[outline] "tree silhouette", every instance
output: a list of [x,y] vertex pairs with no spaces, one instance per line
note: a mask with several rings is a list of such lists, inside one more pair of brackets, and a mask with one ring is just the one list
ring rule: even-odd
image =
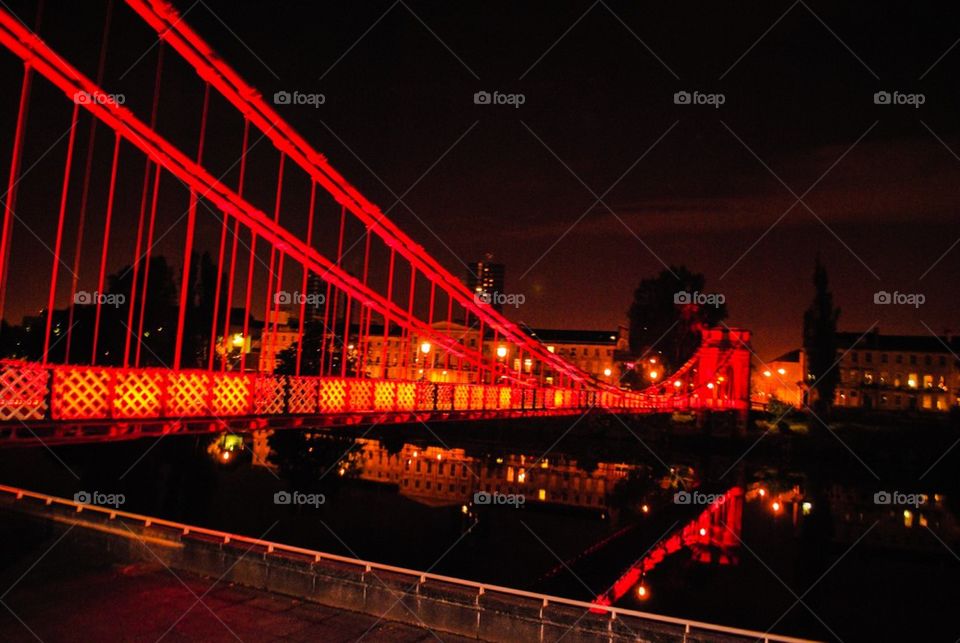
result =
[[[815,292],[813,300],[804,314],[803,325],[803,345],[806,353],[808,377],[812,378],[810,393],[811,408],[821,419],[826,420],[832,403],[839,376],[836,366],[837,341],[836,332],[840,311],[839,307],[834,307],[832,291],[830,291],[827,273],[818,255],[816,259],[813,281]],[[820,422],[814,419],[813,426],[820,428]]]
[[703,305],[692,301],[683,304],[696,293],[704,294],[705,277],[698,273],[693,273],[684,266],[672,267],[665,269],[654,278],[643,279],[635,291],[633,301],[628,313],[630,323],[629,336],[630,350],[636,357],[650,350],[662,351],[662,360],[670,371],[677,368],[694,354],[699,344],[701,329],[714,326],[727,317],[727,311],[725,303]]

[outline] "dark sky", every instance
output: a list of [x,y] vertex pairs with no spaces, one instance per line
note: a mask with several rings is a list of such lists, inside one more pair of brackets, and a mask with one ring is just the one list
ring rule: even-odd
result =
[[[525,295],[526,303],[507,315],[535,326],[601,328],[623,322],[635,285],[672,263],[706,274],[708,291],[725,294],[732,324],[752,328],[759,356],[769,359],[799,344],[802,312],[812,295],[811,274],[818,251],[829,271],[845,330],[864,329],[878,321],[882,331],[920,334],[958,329],[955,283],[960,263],[958,212],[960,168],[957,118],[960,23],[956,8],[923,3],[740,2],[736,3],[538,2],[240,2],[236,0],[176,0],[174,5],[232,66],[268,97],[279,91],[324,94],[323,106],[293,105],[277,108],[339,171],[456,275],[465,272],[462,264],[489,252],[507,266],[507,292]],[[149,33],[119,1],[104,85],[127,94],[129,107],[147,118],[156,53]],[[86,74],[94,75],[105,2],[48,0],[40,32]],[[194,140],[202,89],[199,82],[166,80],[158,130],[176,142]],[[239,152],[239,121],[226,116],[211,127],[210,163],[227,168]],[[7,159],[20,73],[12,56],[3,56],[2,151]],[[39,126],[25,163],[37,159],[68,123],[70,105],[36,118],[60,122]],[[257,172],[250,198],[269,211],[276,170]],[[878,290],[925,294],[920,308],[872,303]],[[480,91],[523,94],[524,105],[474,105],[473,94]],[[675,91],[724,94],[723,106],[673,104]],[[876,91],[924,95],[923,106],[873,104]],[[52,226],[51,207],[25,197],[21,207],[40,228]],[[300,196],[293,196],[281,219],[295,229],[305,220]],[[43,171],[46,181],[62,172],[65,140]],[[35,2],[9,5],[25,22],[35,24]],[[48,261],[22,230],[17,251]],[[16,301],[24,304],[37,286],[26,275]],[[130,163],[128,181],[137,188],[143,166]],[[103,137],[100,165],[108,166],[110,139]],[[139,189],[131,189],[126,211],[134,212]],[[161,206],[173,214],[182,204],[172,197]],[[91,199],[102,199],[102,175]]]

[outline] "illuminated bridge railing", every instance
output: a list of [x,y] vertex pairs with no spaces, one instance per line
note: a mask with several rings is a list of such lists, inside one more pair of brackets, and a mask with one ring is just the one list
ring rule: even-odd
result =
[[220,373],[201,370],[137,369],[113,367],[44,365],[29,362],[1,361],[0,366],[0,422],[122,421],[151,419],[216,418],[263,416],[397,414],[432,414],[482,412],[484,417],[511,416],[526,412],[558,414],[588,410],[592,408],[636,413],[705,408],[736,408],[733,401],[688,395],[682,396],[653,395],[626,391],[619,393],[555,387],[550,388],[377,379],[259,374]]

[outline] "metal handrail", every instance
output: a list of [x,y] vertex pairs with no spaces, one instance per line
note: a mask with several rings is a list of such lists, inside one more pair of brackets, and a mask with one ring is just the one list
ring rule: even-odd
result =
[[458,578],[328,553],[260,539],[99,506],[79,503],[68,499],[0,484],[0,492],[20,500],[26,497],[42,501],[48,506],[56,504],[74,509],[78,513],[87,511],[108,516],[111,521],[119,517],[143,523],[144,527],[161,526],[179,531],[184,535],[193,534],[211,537],[221,540],[223,544],[242,544],[265,548],[268,554],[282,552],[312,557],[315,562],[328,560],[360,567],[366,572],[382,571],[415,577],[418,585],[430,580],[476,589],[479,594],[492,592],[536,600],[547,606],[551,603],[608,613],[611,619],[624,616],[684,627],[685,631],[700,630],[747,637],[765,642],[788,643],[809,643],[808,639],[790,637],[669,616],[592,603]]

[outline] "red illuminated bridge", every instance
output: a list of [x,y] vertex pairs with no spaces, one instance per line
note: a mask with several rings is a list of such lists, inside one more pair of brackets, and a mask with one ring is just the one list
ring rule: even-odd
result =
[[[0,8],[0,43],[22,66],[22,77],[5,76],[7,100],[17,101],[0,241],[0,319],[13,303],[37,296],[36,277],[42,274],[44,309],[28,330],[38,349],[26,359],[0,362],[0,436],[7,441],[113,439],[167,432],[579,414],[593,408],[622,413],[725,410],[747,412],[750,333],[739,330],[705,330],[699,352],[677,372],[644,391],[628,391],[582,372],[483,302],[344,179],[319,152],[301,137],[163,1],[128,0],[115,9],[160,43],[144,59],[153,93],[138,100],[105,83],[112,15],[96,39],[101,51],[95,75],[85,75],[10,13]],[[35,146],[47,147],[50,131],[63,132],[63,143],[28,166]],[[177,286],[167,305],[157,292],[164,278]],[[247,360],[253,331],[259,330],[260,360]],[[286,323],[282,308],[300,305],[296,324]],[[197,105],[191,109],[182,88],[196,86]],[[39,239],[50,255],[27,251]],[[232,164],[216,158],[229,148]],[[51,213],[48,226],[33,213]],[[185,125],[184,111],[196,121]]]

